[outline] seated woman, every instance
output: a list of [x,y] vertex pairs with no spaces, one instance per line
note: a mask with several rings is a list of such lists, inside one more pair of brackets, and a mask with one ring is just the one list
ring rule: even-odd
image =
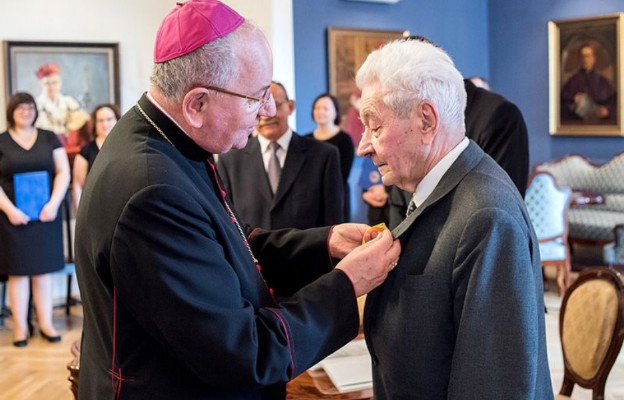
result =
[[93,127],[93,140],[85,145],[74,159],[73,168],[72,196],[74,208],[77,210],[81,195],[87,175],[97,156],[101,147],[112,129],[120,117],[120,112],[117,106],[112,104],[103,104],[96,107],[92,113]]

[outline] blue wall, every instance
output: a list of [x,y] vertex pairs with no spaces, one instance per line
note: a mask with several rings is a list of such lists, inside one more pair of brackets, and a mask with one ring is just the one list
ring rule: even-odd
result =
[[311,116],[312,101],[318,94],[328,91],[327,56],[327,27],[367,29],[407,30],[414,34],[426,36],[447,50],[454,59],[458,68],[465,76],[474,75],[489,76],[487,0],[464,1],[460,0],[427,1],[423,0],[403,0],[396,4],[379,4],[355,2],[340,0],[293,0],[294,19],[295,73],[296,96],[298,114],[297,119],[297,132],[306,133],[315,129]]
[[581,153],[598,162],[603,162],[619,152],[624,151],[624,137],[573,137],[549,135],[548,50],[548,33],[547,24],[549,20],[576,18],[624,11],[624,0],[614,0],[589,1],[583,0],[524,0],[520,1],[498,0],[490,0],[489,9],[490,34],[489,38],[490,60],[490,75],[492,86],[517,104],[523,113],[529,128],[531,164],[559,158],[568,153]]
[[455,0],[430,1],[418,0],[403,0],[393,5],[359,3],[340,0],[294,0],[293,9],[294,14],[295,76],[298,112],[297,132],[303,133],[311,131],[315,127],[310,117],[311,102],[317,94],[328,90],[326,46],[326,30],[328,26],[354,28],[408,30],[412,33],[427,36],[447,50],[464,76],[481,75],[490,79],[494,90],[504,95],[517,104],[523,112],[529,130],[531,164],[558,158],[568,153],[582,153],[601,163],[624,149],[624,137],[570,137],[549,135],[548,98],[548,38],[547,21],[554,19],[575,18],[624,11],[624,0],[589,1],[585,0],[477,0],[473,1]]

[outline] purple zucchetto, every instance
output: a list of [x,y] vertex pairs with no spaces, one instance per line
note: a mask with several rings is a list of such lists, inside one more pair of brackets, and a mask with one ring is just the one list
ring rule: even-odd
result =
[[229,34],[240,26],[246,20],[230,7],[217,0],[191,0],[183,3],[177,3],[175,8],[163,20],[157,32],[154,50],[154,63],[161,63],[185,55],[214,40]]

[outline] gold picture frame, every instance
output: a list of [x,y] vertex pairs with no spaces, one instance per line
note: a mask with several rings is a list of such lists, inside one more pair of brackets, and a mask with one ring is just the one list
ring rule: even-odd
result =
[[359,29],[328,27],[328,55],[329,89],[330,93],[338,98],[342,113],[346,114],[350,104],[350,97],[356,91],[355,78],[357,71],[365,60],[369,53],[390,41],[403,38],[403,30],[381,30]]
[[622,82],[623,72],[621,44],[622,36],[622,19],[623,13],[568,20],[548,21],[549,37],[549,103],[550,135],[603,136],[624,136],[623,112],[624,108],[622,97],[624,87]]

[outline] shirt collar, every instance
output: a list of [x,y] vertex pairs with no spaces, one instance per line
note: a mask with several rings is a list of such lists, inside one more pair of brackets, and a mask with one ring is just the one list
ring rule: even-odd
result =
[[465,136],[462,141],[438,162],[425,176],[416,188],[412,198],[417,208],[420,207],[433,191],[446,172],[468,146],[469,144],[469,139]]
[[[292,129],[289,127],[285,133],[276,141],[285,152],[287,152],[293,133]],[[263,154],[267,151],[271,141],[267,139],[260,134],[259,133],[257,137],[261,148],[261,153]]]

